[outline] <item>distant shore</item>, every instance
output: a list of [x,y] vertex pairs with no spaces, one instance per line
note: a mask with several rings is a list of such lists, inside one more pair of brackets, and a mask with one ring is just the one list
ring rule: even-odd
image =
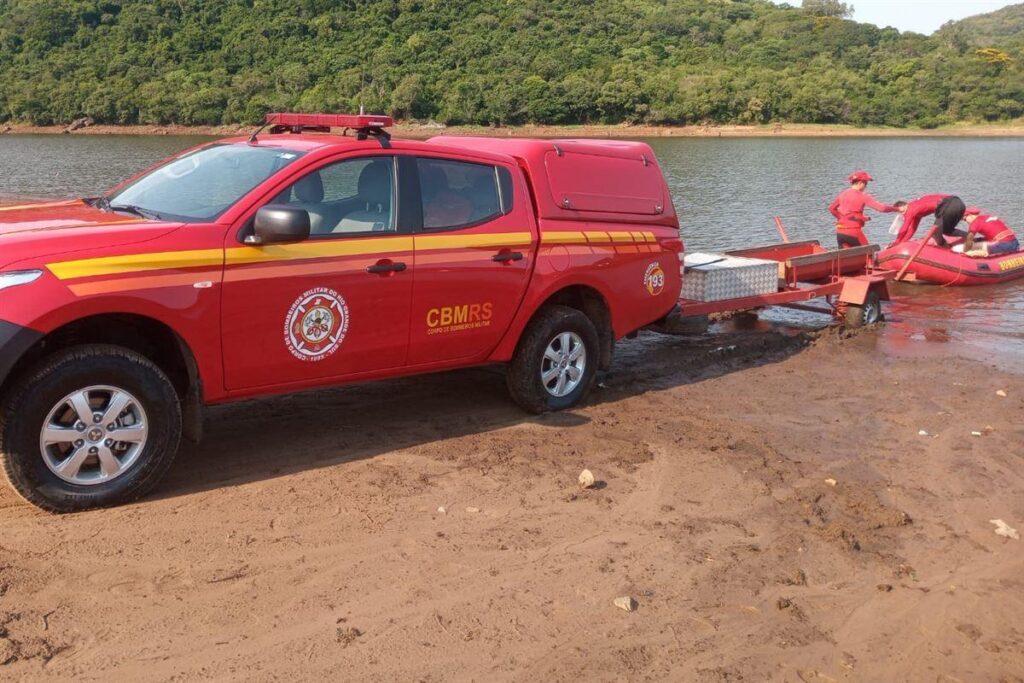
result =
[[[779,124],[756,126],[730,125],[659,126],[639,125],[558,125],[546,126],[532,125],[500,127],[399,124],[391,130],[398,137],[421,139],[439,135],[473,135],[556,138],[564,137],[603,138],[696,137],[701,138],[818,137],[1024,137],[1024,119],[1000,124],[962,124],[934,129],[902,128],[863,128],[843,125]],[[187,135],[220,137],[251,133],[256,126],[110,125],[93,125],[75,130],[69,135]],[[64,134],[67,126],[34,126],[18,124],[0,124],[0,134]]]

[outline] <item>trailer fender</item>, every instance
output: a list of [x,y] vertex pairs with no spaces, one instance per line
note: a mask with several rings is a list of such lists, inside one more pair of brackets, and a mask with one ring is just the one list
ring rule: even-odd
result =
[[843,286],[839,296],[839,301],[847,304],[860,305],[864,304],[870,292],[876,292],[881,300],[886,301],[890,300],[888,281],[882,276],[865,275],[848,277],[843,280]]

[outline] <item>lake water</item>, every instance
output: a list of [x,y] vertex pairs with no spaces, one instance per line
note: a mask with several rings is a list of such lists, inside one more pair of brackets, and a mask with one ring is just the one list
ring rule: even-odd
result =
[[[1003,218],[1020,234],[1024,233],[1024,138],[842,138],[672,139],[649,139],[666,173],[689,250],[715,250],[778,241],[772,217],[780,215],[792,240],[819,239],[830,246],[834,242],[833,222],[826,205],[846,186],[845,178],[852,170],[865,168],[877,179],[870,189],[881,201],[908,200],[924,194],[948,191]],[[1024,279],[1011,284],[980,288],[964,288],[900,285],[897,299],[887,306],[888,324],[879,341],[891,353],[955,353],[999,362],[1003,366],[1024,372]],[[25,196],[45,198],[95,195],[168,155],[208,138],[174,136],[0,135],[0,199]],[[866,227],[869,239],[886,244],[892,215],[879,215]],[[818,325],[822,320],[782,310],[765,314],[767,319],[795,325]]]

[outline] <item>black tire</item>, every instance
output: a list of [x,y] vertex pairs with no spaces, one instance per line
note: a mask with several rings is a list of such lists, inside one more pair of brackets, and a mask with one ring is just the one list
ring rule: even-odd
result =
[[[28,502],[50,512],[70,512],[125,503],[139,498],[151,490],[168,470],[177,452],[182,429],[180,401],[174,387],[163,372],[147,358],[123,347],[96,344],[69,348],[45,359],[19,377],[0,404],[0,458],[7,481]],[[103,385],[130,393],[145,411],[147,434],[133,462],[109,481],[82,485],[58,477],[45,462],[41,445],[41,431],[51,411],[67,396],[82,389]]]
[[[518,344],[507,373],[507,385],[512,398],[521,407],[528,412],[538,414],[549,411],[563,410],[574,406],[584,399],[593,385],[599,360],[599,338],[596,328],[589,318],[579,310],[559,305],[547,305],[538,311],[526,328]],[[574,389],[558,397],[549,391],[542,379],[542,370],[545,360],[545,352],[558,336],[566,332],[575,334],[582,342],[585,353],[585,363],[582,369],[582,378]]]
[[884,321],[884,316],[882,313],[880,297],[877,292],[871,291],[868,294],[863,305],[858,305],[848,304],[846,309],[845,322],[845,327],[849,329],[854,329]]

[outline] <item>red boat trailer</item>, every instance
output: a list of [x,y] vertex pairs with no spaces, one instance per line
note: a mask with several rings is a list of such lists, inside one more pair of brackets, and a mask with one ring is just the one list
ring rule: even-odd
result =
[[[774,293],[707,302],[684,299],[678,301],[678,315],[685,319],[724,313],[750,311],[769,306],[780,306],[831,315],[845,322],[847,327],[857,327],[882,320],[880,302],[889,299],[888,282],[895,278],[895,271],[875,268],[875,254],[881,249],[877,244],[845,249],[827,250],[816,240],[767,245],[724,252],[728,256],[778,261],[779,267],[779,288]],[[807,305],[801,302],[824,298],[828,308]]]

